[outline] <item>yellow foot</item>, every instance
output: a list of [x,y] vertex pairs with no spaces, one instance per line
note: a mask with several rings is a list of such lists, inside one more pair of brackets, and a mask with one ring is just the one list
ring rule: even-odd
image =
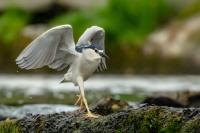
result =
[[93,113],[89,112],[84,116],[87,118],[98,118],[99,116],[100,115],[91,114]]
[[78,98],[76,102],[75,103],[76,106],[79,102],[80,103],[80,107],[81,109],[85,108],[83,103],[83,99],[81,95],[77,95]]

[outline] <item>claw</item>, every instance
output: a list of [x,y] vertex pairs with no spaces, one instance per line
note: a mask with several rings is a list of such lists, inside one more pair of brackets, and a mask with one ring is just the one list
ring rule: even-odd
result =
[[[85,117],[88,118],[98,118],[99,116],[92,113],[90,111],[88,107],[84,106],[84,99],[81,95],[77,95],[78,98],[76,102],[75,101],[75,105],[78,105],[80,102],[80,108],[83,109],[81,108],[86,108],[87,110],[87,114],[85,114]],[[85,101],[86,103],[86,100]]]
[[98,118],[100,116],[98,115],[93,114],[90,112],[86,112],[88,113],[84,116],[87,118]]

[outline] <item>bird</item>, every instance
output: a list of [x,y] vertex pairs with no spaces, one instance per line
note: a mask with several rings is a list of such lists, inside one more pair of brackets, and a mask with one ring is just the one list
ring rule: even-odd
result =
[[105,51],[105,31],[102,27],[96,26],[92,26],[86,29],[75,44],[73,36],[73,30],[71,24],[64,24],[66,25],[61,25],[53,27],[40,35],[29,44],[19,55],[16,59],[16,63],[19,68],[28,70],[31,69],[35,69],[47,66],[52,69],[58,70],[59,71],[64,70],[68,71],[64,75],[63,79],[60,83],[70,82],[79,87],[80,95],[76,95],[79,97],[75,103],[76,105],[79,104],[81,108],[85,108],[87,112],[85,115],[88,117],[93,117],[97,119],[98,115],[94,114],[90,111],[86,97],[84,91],[84,82],[96,71],[103,71],[107,69],[106,63],[106,59],[109,58]]

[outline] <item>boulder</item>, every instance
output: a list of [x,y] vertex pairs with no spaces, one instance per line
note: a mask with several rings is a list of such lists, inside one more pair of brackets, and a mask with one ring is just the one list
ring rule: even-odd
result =
[[83,133],[112,132],[125,132],[123,133],[143,132],[147,133],[150,132],[181,132],[179,133],[200,132],[200,108],[178,108],[163,106],[142,106],[134,107],[129,105],[125,102],[119,100],[115,100],[111,98],[107,98],[97,103],[91,110],[95,113],[101,115],[97,118],[87,118],[85,115],[85,110],[77,110],[73,112],[66,112],[56,113],[45,115],[32,115],[30,114],[25,117],[21,119],[8,119],[4,121],[0,122],[0,131],[5,132],[18,132],[22,133],[33,132],[67,132],[69,133],[74,132]]
[[199,55],[200,49],[200,44],[199,46],[200,41],[199,37],[200,33],[200,15],[199,15],[191,17],[187,20],[183,21],[175,21],[163,28],[156,31],[149,36],[146,41],[143,49],[145,54],[149,54],[158,53],[163,58],[180,58],[197,65],[200,66],[200,53]]

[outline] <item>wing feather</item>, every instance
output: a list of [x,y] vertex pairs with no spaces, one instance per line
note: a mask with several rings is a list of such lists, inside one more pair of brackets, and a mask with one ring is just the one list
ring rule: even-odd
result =
[[[93,45],[94,45],[94,47],[100,50],[103,50],[104,54],[105,52],[105,45],[104,47],[105,43],[104,45],[105,37],[105,32],[103,28],[96,26],[92,26],[86,29],[86,30],[81,36],[78,41],[77,46],[84,45],[88,44],[89,43]],[[102,71],[108,68],[106,66],[106,61],[104,57],[103,59],[102,57],[101,62],[98,68],[98,71]]]
[[[47,65],[48,66],[53,69],[61,70],[61,68],[63,69],[67,67],[74,60],[70,59],[73,58],[77,56],[77,52],[75,50],[75,46],[73,38],[73,34],[72,27],[69,25],[62,25],[53,28],[47,31],[38,37],[26,47],[16,59],[16,63],[20,68],[25,69],[33,69],[40,68]],[[69,49],[74,52],[68,52],[67,50]],[[63,49],[67,49],[66,51],[61,50]]]

